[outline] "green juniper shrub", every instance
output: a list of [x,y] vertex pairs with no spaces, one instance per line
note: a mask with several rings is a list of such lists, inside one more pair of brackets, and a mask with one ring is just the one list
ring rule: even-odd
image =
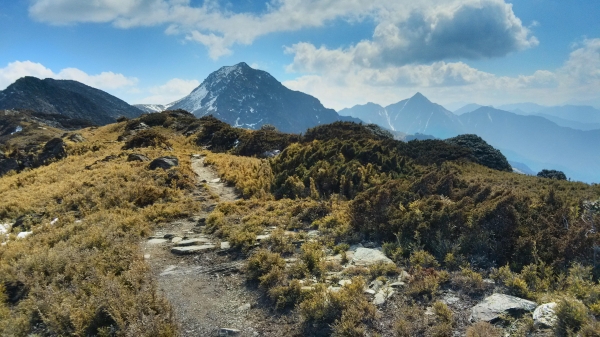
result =
[[588,310],[584,304],[576,299],[568,298],[563,298],[558,304],[555,310],[557,318],[557,323],[554,329],[557,336],[571,336],[577,333],[584,325],[588,320]]

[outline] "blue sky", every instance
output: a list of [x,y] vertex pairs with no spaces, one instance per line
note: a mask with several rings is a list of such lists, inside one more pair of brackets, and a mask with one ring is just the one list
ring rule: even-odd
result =
[[112,93],[130,103],[167,103],[183,97],[219,67],[243,61],[254,67],[268,71],[287,86],[316,96],[328,107],[339,109],[370,101],[384,105],[404,99],[419,91],[434,101],[456,109],[461,103],[498,104],[529,102],[548,105],[571,103],[600,105],[600,19],[600,7],[595,0],[516,0],[511,2],[504,0],[343,0],[202,1],[178,0],[5,0],[0,8],[0,90],[25,75],[77,80]]

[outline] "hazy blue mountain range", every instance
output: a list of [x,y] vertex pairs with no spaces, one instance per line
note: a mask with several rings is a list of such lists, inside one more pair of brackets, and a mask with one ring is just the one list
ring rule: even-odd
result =
[[40,79],[28,76],[19,79],[0,92],[0,109],[25,109],[48,114],[59,114],[72,118],[88,120],[99,125],[103,125],[115,122],[118,117],[123,116],[130,118],[134,118],[141,115],[141,111],[118,98],[98,89],[96,89],[76,81],[68,80]]
[[[463,114],[456,116],[449,111],[418,94],[410,98],[384,108],[391,123],[387,124],[376,118],[382,127],[394,126],[395,131],[409,133],[424,133],[440,138],[446,138],[459,134],[477,134],[494,147],[499,149],[511,161],[523,164],[536,172],[544,168],[563,170],[570,178],[587,182],[600,182],[600,153],[597,149],[597,144],[600,144],[600,130],[584,131],[562,126],[541,116],[529,115],[522,115],[490,107],[480,107],[472,111],[465,112],[477,106],[473,105],[465,109]],[[369,119],[368,107],[372,108],[371,114],[379,116],[384,115],[376,104],[368,104],[354,108],[346,109],[339,112],[355,117],[360,113],[361,118]],[[512,106],[516,109],[527,109],[532,112],[536,105],[530,104]],[[593,112],[584,108],[582,115],[593,121]],[[544,112],[550,109],[542,107]],[[560,112],[565,109],[555,109]]]
[[384,107],[373,103],[369,103],[361,106],[357,106],[339,111],[340,115],[355,117],[367,122],[369,121],[391,130],[411,134],[423,134],[432,135],[439,138],[449,138],[464,133],[460,120],[457,116],[440,105],[433,103],[419,92],[410,98]]

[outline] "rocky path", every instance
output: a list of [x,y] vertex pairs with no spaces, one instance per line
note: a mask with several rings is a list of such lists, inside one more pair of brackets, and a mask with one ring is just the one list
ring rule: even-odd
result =
[[[202,210],[188,219],[175,221],[164,226],[142,245],[145,257],[151,267],[153,275],[157,281],[161,292],[171,302],[180,325],[181,336],[280,336],[289,324],[276,317],[266,316],[265,311],[257,308],[261,301],[256,292],[248,289],[240,272],[243,262],[229,255],[227,244],[201,233],[205,219],[219,202],[236,200],[238,197],[234,189],[221,182],[215,171],[210,167],[204,165],[204,158],[194,154],[192,158],[192,167],[197,176],[200,187],[194,192],[195,198],[202,203]],[[208,190],[201,185],[208,186]]]

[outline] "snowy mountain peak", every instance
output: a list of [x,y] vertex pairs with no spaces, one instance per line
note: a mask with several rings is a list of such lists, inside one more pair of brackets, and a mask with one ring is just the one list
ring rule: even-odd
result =
[[410,98],[409,101],[413,102],[417,102],[430,103],[431,105],[431,101],[419,92],[418,92]]
[[282,131],[289,132],[304,132],[307,128],[340,120],[339,115],[333,110],[324,108],[316,98],[303,93],[292,91],[284,86],[267,72],[251,68],[246,63],[242,62],[235,65],[223,67],[212,73],[196,88],[187,96],[171,105],[171,109],[184,109],[199,117],[210,114],[232,125],[245,128],[257,129],[266,124],[272,124]]

